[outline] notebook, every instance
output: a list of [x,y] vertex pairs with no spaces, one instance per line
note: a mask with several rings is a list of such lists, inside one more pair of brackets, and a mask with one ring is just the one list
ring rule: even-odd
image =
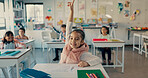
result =
[[106,39],[99,39],[95,38],[97,39],[93,39],[93,41],[109,41]]
[[50,77],[51,75],[44,72],[33,69],[27,69],[29,68],[26,69],[22,71],[21,70],[20,76],[23,78],[52,78]]
[[[78,78],[89,78],[88,75],[90,75],[91,76],[90,74],[95,74],[96,77],[93,76],[93,77],[90,77],[90,78],[93,78],[94,77],[95,78],[97,77],[97,78],[106,78],[105,75],[102,73],[100,69],[94,69],[94,70],[77,70],[77,76]],[[86,74],[86,73],[88,73]],[[87,74],[89,74],[87,75]]]
[[3,53],[0,55],[1,56],[14,56],[22,51],[7,51]]

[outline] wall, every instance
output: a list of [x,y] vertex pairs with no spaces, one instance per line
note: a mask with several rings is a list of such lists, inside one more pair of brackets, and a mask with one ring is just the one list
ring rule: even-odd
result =
[[[148,22],[147,23],[148,17],[147,19],[148,13],[148,8],[147,10],[148,4],[147,6],[148,0],[130,0],[131,4],[130,11],[130,15],[132,14],[135,9],[140,9],[141,11],[140,15],[136,17],[136,20],[134,21],[130,21],[129,18],[125,18],[124,15],[124,11],[120,14],[119,15],[117,5],[120,1],[124,2],[124,0],[98,0],[97,3],[98,3],[97,6],[98,7],[101,5],[105,5],[106,9],[106,14],[107,14],[111,15],[114,21],[120,23],[118,24],[119,26],[117,30],[116,29],[116,34],[117,38],[121,39],[127,42],[125,43],[128,44],[132,44],[132,35],[133,33],[130,34],[130,40],[128,40],[127,36],[128,34],[126,29],[129,27],[134,26],[147,26]],[[47,10],[49,7],[52,7],[53,13],[53,23],[56,28],[60,29],[60,27],[58,26],[56,26],[56,17],[58,14],[55,7],[56,7],[56,2],[57,0],[25,0],[27,3],[27,1],[30,2],[43,2],[44,8],[44,18],[48,15]],[[98,30],[86,30],[87,36],[86,38],[89,42],[91,39],[89,38],[93,38],[98,36]],[[86,19],[91,18],[89,17],[90,15],[90,11],[89,13],[90,6],[88,5],[90,5],[89,1],[91,0],[85,0],[86,2],[86,8],[85,12],[86,16]],[[79,13],[77,12],[79,12],[78,8],[79,4],[78,6],[78,0],[76,0],[75,5],[75,10],[74,17],[79,17]],[[66,23],[67,18],[66,18],[67,16],[62,17],[64,18],[64,23]],[[45,23],[47,26],[47,22],[48,22],[45,18]],[[93,33],[94,35],[92,36],[91,34]],[[63,9],[64,11],[66,10],[64,9]],[[62,0],[65,1],[67,0]],[[61,0],[58,0],[59,1]],[[99,18],[99,15],[98,16]],[[90,32],[92,33],[89,33]]]

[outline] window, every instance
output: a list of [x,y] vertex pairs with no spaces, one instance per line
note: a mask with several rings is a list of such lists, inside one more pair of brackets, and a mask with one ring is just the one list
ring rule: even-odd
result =
[[6,25],[5,27],[5,22],[4,9],[4,5],[1,1],[0,4],[0,29],[5,29]]
[[33,20],[35,24],[42,24],[43,22],[43,4],[26,4],[27,17],[27,21],[31,19]]

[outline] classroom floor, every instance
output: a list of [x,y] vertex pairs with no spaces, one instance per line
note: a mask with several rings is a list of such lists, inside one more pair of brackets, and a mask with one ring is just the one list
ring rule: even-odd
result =
[[[108,74],[110,78],[148,78],[148,58],[145,58],[144,53],[143,55],[139,55],[137,50],[133,52],[132,49],[132,47],[127,46],[125,49],[125,70],[124,74],[122,73],[121,72],[121,68],[114,68],[116,69],[112,68],[105,68],[105,69]],[[35,49],[37,63],[47,63],[47,60],[48,62],[46,55],[47,57],[46,51],[47,53],[47,49],[46,48],[44,53],[43,54],[42,49]],[[0,69],[0,78],[4,78],[3,74]],[[119,49],[119,57],[121,56],[121,52],[120,52],[121,50]],[[57,61],[53,63],[58,63],[58,61]],[[35,65],[30,66],[32,67]],[[99,56],[101,56],[100,54]]]

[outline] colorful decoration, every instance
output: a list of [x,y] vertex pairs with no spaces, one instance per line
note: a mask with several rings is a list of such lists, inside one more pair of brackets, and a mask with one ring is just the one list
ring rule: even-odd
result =
[[136,27],[130,27],[127,29],[134,30],[148,30],[148,27],[140,27],[134,26]]
[[123,9],[123,4],[122,3],[118,3],[119,13],[121,13]]
[[63,24],[63,20],[59,20],[57,23],[57,25],[62,25]]
[[129,7],[130,6],[130,2],[129,1],[125,1],[125,7]]
[[92,17],[97,17],[97,9],[95,8],[91,8],[91,13]]
[[124,10],[124,16],[127,17],[129,16],[129,10]]
[[83,18],[74,18],[74,23],[83,23]]
[[92,0],[92,2],[96,2],[96,0]]
[[138,9],[136,9],[130,18],[130,20],[135,20],[136,19],[136,15],[137,17],[140,13],[140,10]]
[[140,10],[139,9],[135,9],[137,10],[134,12],[134,14],[139,15],[140,14]]
[[90,24],[97,24],[97,19],[87,19],[87,23]]
[[52,11],[49,7],[48,10],[48,12],[51,12]]
[[52,17],[53,16],[46,16],[46,19],[49,21],[53,20]]
[[63,8],[63,1],[57,1],[57,8]]

